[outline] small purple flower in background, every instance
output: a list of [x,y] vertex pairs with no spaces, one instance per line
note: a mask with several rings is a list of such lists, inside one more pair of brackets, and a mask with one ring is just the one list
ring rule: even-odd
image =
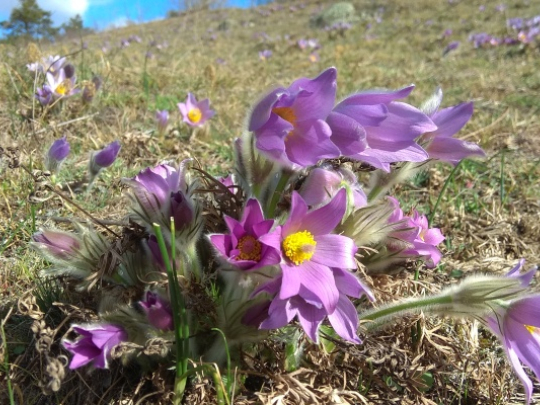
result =
[[114,141],[106,146],[101,150],[96,152],[92,152],[90,160],[90,173],[92,178],[96,176],[101,170],[110,166],[114,163],[118,155],[121,148],[119,141]]
[[507,9],[507,6],[504,4],[500,4],[495,7],[495,10],[502,13],[503,12]]
[[303,38],[301,40],[300,38],[297,42],[298,47],[302,50],[304,50],[308,47],[307,40]]
[[120,45],[121,48],[127,48],[130,44],[129,40],[125,39],[122,39]]
[[310,62],[315,63],[319,61],[320,59],[318,53],[314,52],[309,55],[309,58]]
[[174,325],[170,303],[157,294],[147,290],[144,300],[139,302],[139,304],[147,316],[149,323],[157,329],[165,331],[172,330]]
[[222,65],[226,64],[226,63],[225,59],[221,58],[217,58],[216,61],[217,64]]
[[58,172],[63,161],[66,159],[70,152],[70,146],[66,139],[66,136],[61,138],[53,142],[53,143],[49,149],[47,154],[45,158],[45,169],[53,173]]
[[238,221],[225,215],[225,221],[231,234],[214,234],[209,236],[210,240],[218,252],[228,263],[245,271],[257,270],[263,267],[278,264],[280,260],[279,250],[267,244],[261,242],[261,237],[267,234],[271,229],[274,223],[273,219],[265,220],[259,202],[255,199],[249,199],[246,205],[240,221]]
[[420,138],[420,142],[424,144],[430,158],[437,159],[456,165],[460,161],[465,158],[472,156],[484,157],[485,153],[477,144],[461,140],[454,137],[470,119],[473,113],[473,103],[471,102],[458,104],[458,105],[438,110],[443,96],[442,90],[438,89],[434,96],[430,111],[426,111],[437,127],[435,131],[425,133]]
[[337,71],[335,68],[329,68],[313,79],[303,78],[296,80],[287,88],[280,87],[273,90],[262,98],[255,106],[250,117],[248,129],[255,134],[257,148],[268,157],[286,166],[307,166],[315,164],[323,158],[334,158],[339,156],[339,149],[330,141],[331,131],[325,120],[332,108],[335,100]]
[[453,34],[453,30],[451,29],[446,29],[443,33],[442,37],[448,37],[452,35]]
[[60,231],[44,230],[34,234],[32,237],[32,243],[35,248],[44,250],[52,258],[64,260],[74,256],[78,251],[80,247],[80,240],[72,235],[75,234]]
[[447,55],[450,52],[455,50],[459,47],[460,43],[459,41],[453,41],[446,46],[443,52],[443,56]]
[[442,256],[442,255],[436,246],[440,244],[445,238],[438,228],[429,228],[427,217],[420,214],[415,210],[409,220],[409,225],[412,227],[417,229],[418,233],[413,243],[415,248],[406,250],[402,253],[421,256],[424,260],[428,268],[434,268],[439,262]]
[[188,96],[185,103],[178,103],[177,105],[183,117],[183,121],[189,125],[195,127],[202,126],[207,120],[211,118],[215,115],[215,111],[211,110],[209,106],[209,100],[207,99],[197,102],[196,98],[192,93],[188,93]]
[[36,90],[35,98],[39,101],[42,106],[50,105],[53,101],[53,92],[50,87],[49,85],[43,85],[43,87]]
[[259,54],[259,59],[263,61],[264,61],[272,57],[272,53],[273,54],[271,50],[265,49],[267,50],[260,51]]
[[142,41],[142,40],[139,36],[135,35],[131,35],[128,39],[128,40],[130,43],[134,42],[141,43]]
[[169,112],[166,110],[158,110],[155,115],[157,123],[158,133],[160,134],[164,134],[167,128],[169,120]]
[[73,357],[69,365],[69,369],[75,369],[92,362],[94,367],[102,369],[108,368],[108,362],[110,355],[112,349],[122,342],[127,340],[127,333],[122,327],[109,324],[92,324],[88,325],[72,326],[73,331],[79,334],[80,338],[75,341],[63,340],[63,346],[72,353]]

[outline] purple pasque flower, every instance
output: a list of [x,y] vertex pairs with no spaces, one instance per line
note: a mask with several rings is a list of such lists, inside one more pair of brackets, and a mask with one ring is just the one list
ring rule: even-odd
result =
[[419,143],[423,144],[430,158],[447,162],[455,165],[465,158],[472,156],[477,156],[484,157],[485,153],[477,144],[454,138],[454,136],[470,119],[473,113],[473,102],[462,103],[457,105],[439,110],[439,106],[442,100],[443,94],[439,88],[434,95],[428,111],[426,112],[437,126],[437,130],[424,133],[419,139]]
[[303,78],[296,80],[288,88],[278,87],[262,98],[253,109],[249,121],[248,129],[254,133],[258,150],[271,159],[289,167],[312,165],[325,158],[333,158],[339,156],[339,149],[329,140],[332,133],[325,119],[331,111],[335,101],[337,70],[333,68],[329,68],[313,79]]
[[225,215],[225,221],[231,234],[214,234],[209,236],[210,240],[218,252],[220,256],[235,267],[245,271],[251,271],[280,263],[281,259],[279,249],[262,242],[261,238],[270,231],[274,223],[273,219],[265,220],[263,214],[260,204],[256,199],[249,199],[246,204],[241,220],[238,221],[231,217]]
[[500,340],[512,367],[523,384],[526,397],[526,404],[530,404],[533,388],[531,380],[525,371],[523,365],[531,369],[538,379],[540,376],[540,364],[538,360],[540,356],[540,294],[535,294],[497,304],[492,314],[485,317],[485,321],[490,329]]
[[308,211],[308,206],[297,192],[293,192],[289,217],[283,226],[278,226],[273,233],[264,235],[260,238],[261,242],[273,247],[280,252],[282,260],[280,264],[283,278],[278,296],[282,301],[297,295],[313,304],[322,308],[329,314],[334,312],[338,303],[340,292],[336,284],[333,268],[348,269],[356,268],[355,254],[357,249],[352,239],[345,236],[331,233],[341,221],[346,211],[347,201],[346,191],[342,188],[328,204],[315,210]]
[[448,54],[450,52],[455,50],[459,47],[460,43],[459,41],[453,41],[448,44],[443,51],[443,56]]
[[149,323],[157,329],[165,331],[169,331],[172,330],[174,325],[171,307],[169,302],[168,302],[159,295],[151,291],[147,291],[144,300],[139,302],[139,304],[147,316]]
[[178,103],[177,105],[183,117],[183,121],[189,125],[195,127],[203,125],[206,121],[214,116],[216,112],[209,108],[209,100],[207,99],[197,102],[196,98],[192,93],[188,93],[188,95],[185,103]]
[[297,318],[305,332],[313,341],[318,342],[318,330],[325,317],[329,318],[330,323],[338,335],[350,342],[359,344],[361,341],[357,334],[358,324],[358,312],[347,296],[358,298],[365,294],[373,301],[374,297],[367,287],[362,284],[359,279],[347,270],[332,267],[333,280],[339,292],[335,309],[329,313],[318,300],[306,298],[309,294],[298,294],[284,299],[280,297],[279,291],[283,289],[283,277],[279,276],[275,279],[258,288],[253,295],[257,295],[264,292],[274,296],[269,305],[257,305],[246,312],[242,322],[263,329],[276,329],[285,326],[295,318]]
[[45,106],[51,104],[53,100],[53,93],[50,87],[50,86],[45,84],[41,88],[37,88],[35,96],[42,106]]
[[37,72],[44,73],[49,72],[54,74],[62,68],[66,61],[66,57],[61,57],[58,55],[54,56],[50,55],[52,56],[43,57],[41,61],[30,64],[27,65],[28,70],[32,72],[39,71]]
[[435,247],[438,245],[445,239],[439,228],[429,228],[427,217],[420,214],[415,210],[409,218],[409,227],[417,229],[417,235],[413,242],[414,248],[406,250],[402,253],[420,256],[423,258],[428,268],[434,268],[439,262],[442,256],[441,252]]
[[92,324],[88,325],[73,326],[72,329],[81,336],[75,341],[63,340],[63,346],[72,353],[73,357],[69,365],[69,369],[75,369],[92,362],[94,367],[104,369],[108,368],[108,361],[112,349],[122,342],[127,340],[127,333],[124,328],[115,325],[107,324]]
[[262,51],[261,51],[258,53],[259,57],[260,60],[264,61],[272,57],[273,53],[271,50],[266,49]]
[[47,84],[50,88],[54,97],[57,98],[64,97],[68,97],[73,95],[79,93],[80,89],[77,89],[75,85],[76,83],[76,77],[74,74],[74,70],[73,66],[68,64],[63,67],[55,73],[48,71],[46,75]]
[[162,134],[164,133],[168,125],[169,117],[169,112],[166,110],[158,110],[155,115],[157,123],[158,131],[161,135]]
[[185,194],[187,187],[185,179],[185,165],[183,162],[178,169],[168,165],[164,164],[151,168],[145,169],[133,178],[123,180],[131,187],[136,204],[132,210],[135,218],[144,221],[151,230],[152,223],[156,222],[168,226],[171,215],[175,220],[175,227],[179,230],[186,224],[193,219],[194,213],[192,203],[187,199]]
[[66,139],[66,136],[61,138],[53,142],[53,143],[49,149],[45,159],[45,165],[46,169],[52,172],[57,172],[60,167],[62,162],[66,159],[70,152],[70,146]]
[[381,90],[370,90],[351,95],[335,106],[326,120],[332,131],[331,141],[340,149],[342,155],[366,162],[373,166],[386,171],[390,170],[390,163],[403,161],[420,162],[428,158],[427,152],[414,141],[417,137],[427,132],[434,132],[437,128],[430,118],[416,108],[408,104],[394,101],[408,96],[415,86],[411,85],[395,91]]
[[117,140],[109,144],[99,151],[91,153],[90,164],[90,171],[92,175],[98,175],[99,171],[112,165],[115,161],[118,155],[121,148],[119,141]]
[[78,252],[81,245],[79,238],[75,237],[74,234],[60,231],[47,230],[43,230],[32,235],[32,244],[37,248],[44,251],[53,258],[64,260],[75,256]]
[[311,170],[303,182],[299,190],[300,195],[306,204],[313,208],[322,206],[330,202],[341,188],[347,189],[348,204],[356,208],[359,208],[367,205],[367,197],[357,180],[356,176],[350,170],[343,168],[334,171],[331,167],[320,166]]

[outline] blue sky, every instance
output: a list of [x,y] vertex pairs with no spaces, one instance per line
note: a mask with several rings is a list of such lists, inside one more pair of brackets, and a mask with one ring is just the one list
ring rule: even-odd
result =
[[[67,21],[71,17],[77,14],[82,14],[84,25],[90,28],[102,29],[114,25],[123,25],[129,20],[137,22],[153,20],[164,17],[169,10],[178,9],[178,4],[183,2],[178,0],[37,0],[40,7],[53,13],[53,21],[57,25]],[[18,5],[18,0],[0,0],[0,21],[8,19],[12,9]],[[251,0],[227,0],[229,6],[240,7],[250,7]]]

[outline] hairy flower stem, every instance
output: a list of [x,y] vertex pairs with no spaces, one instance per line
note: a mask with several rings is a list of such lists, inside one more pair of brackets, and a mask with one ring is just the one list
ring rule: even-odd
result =
[[173,316],[176,350],[177,355],[176,362],[176,371],[174,405],[181,405],[187,380],[186,374],[187,370],[189,355],[189,325],[184,297],[180,291],[176,267],[175,240],[175,232],[174,219],[171,218],[171,256],[169,256],[165,241],[159,225],[153,223],[153,227],[166,268],[168,279],[169,291]]
[[405,302],[401,302],[393,305],[391,304],[385,307],[368,311],[358,317],[360,320],[369,321],[373,321],[390,316],[394,317],[400,315],[416,310],[426,310],[430,311],[437,308],[439,306],[447,305],[452,303],[452,296],[444,294],[436,296],[421,298]]

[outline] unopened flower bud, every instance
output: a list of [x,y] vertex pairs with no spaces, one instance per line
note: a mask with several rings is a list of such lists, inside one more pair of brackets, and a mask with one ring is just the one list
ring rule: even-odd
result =
[[90,173],[93,178],[98,174],[101,169],[106,168],[112,165],[116,159],[121,148],[119,141],[114,141],[101,150],[97,152],[92,153],[90,161]]
[[58,172],[62,163],[70,153],[70,146],[66,139],[66,136],[61,138],[53,142],[53,143],[49,149],[45,159],[45,169],[53,173]]
[[149,291],[146,294],[144,301],[139,301],[139,304],[147,316],[149,323],[157,329],[165,331],[172,330],[174,325],[171,308],[169,303],[157,294]]

